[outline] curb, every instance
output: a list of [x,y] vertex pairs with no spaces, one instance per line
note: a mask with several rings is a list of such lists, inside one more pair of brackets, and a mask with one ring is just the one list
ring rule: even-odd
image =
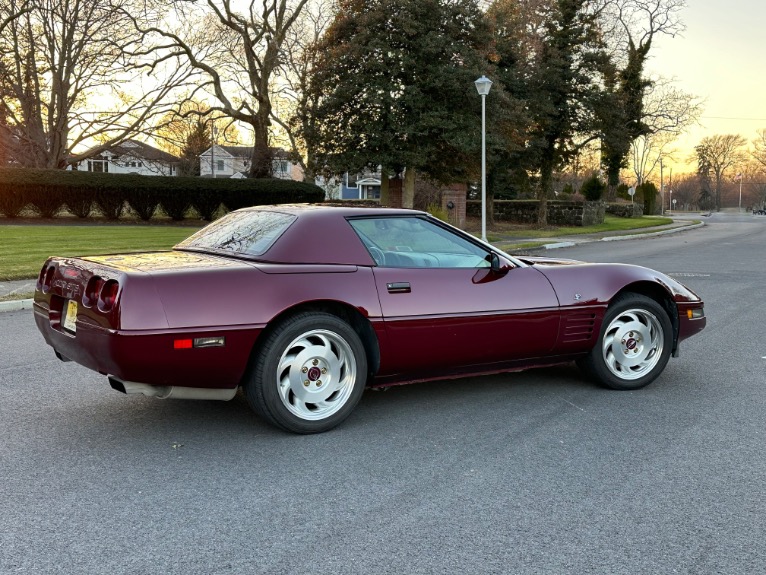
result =
[[[544,244],[541,248],[548,250],[549,249],[556,249],[575,246],[578,242],[567,241],[565,242],[560,242],[548,244]],[[585,242],[579,242],[582,243],[587,243]]]
[[10,301],[0,302],[0,312],[20,311],[34,308],[33,307],[33,299],[24,299],[22,300],[16,300]]
[[667,235],[668,234],[680,232],[705,226],[705,222],[700,222],[696,224],[692,224],[655,232],[651,232],[643,234],[635,234],[619,236],[613,236],[601,238],[599,241],[614,241],[636,239],[640,239],[644,237],[651,236]]
[[687,225],[659,231],[625,235],[609,236],[597,239],[584,239],[581,241],[569,241],[552,243],[543,245],[538,249],[555,249],[574,246],[579,244],[596,242],[601,241],[616,241],[640,239],[650,237],[671,234],[706,226],[705,222],[699,222],[699,223]]

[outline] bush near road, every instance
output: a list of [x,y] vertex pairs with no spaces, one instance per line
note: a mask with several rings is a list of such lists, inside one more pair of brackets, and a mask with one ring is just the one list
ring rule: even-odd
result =
[[95,173],[78,171],[13,168],[0,168],[0,212],[9,218],[17,218],[28,206],[41,217],[54,218],[66,206],[69,212],[81,218],[87,218],[95,207],[107,219],[118,220],[127,204],[143,220],[150,220],[160,207],[173,220],[182,220],[191,206],[206,220],[210,221],[221,205],[232,211],[245,206],[271,204],[311,202],[323,202],[325,192],[315,184],[279,179],[218,179],[195,177],[145,176],[130,174]]

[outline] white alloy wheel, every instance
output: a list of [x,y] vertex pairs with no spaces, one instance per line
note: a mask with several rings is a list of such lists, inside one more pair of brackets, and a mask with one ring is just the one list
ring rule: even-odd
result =
[[618,390],[636,390],[648,385],[662,373],[669,359],[673,344],[673,328],[668,309],[657,301],[641,294],[626,292],[615,297],[605,315],[597,345],[585,356],[576,362],[587,375],[606,386]]
[[610,371],[617,377],[624,380],[636,380],[651,372],[661,359],[664,343],[664,329],[656,316],[647,310],[638,308],[626,310],[613,319],[605,331],[602,343],[602,351],[605,364]]
[[254,354],[253,361],[243,385],[244,392],[252,408],[267,421],[283,429],[303,434],[323,432],[335,427],[347,418],[362,396],[367,380],[368,365],[365,347],[359,335],[350,323],[333,314],[320,311],[305,311],[275,323],[267,332]]
[[279,360],[276,372],[276,378],[280,399],[289,412],[301,419],[310,421],[324,419],[337,413],[348,401],[357,378],[357,364],[349,343],[340,335],[329,330],[315,329],[299,335],[286,347]]

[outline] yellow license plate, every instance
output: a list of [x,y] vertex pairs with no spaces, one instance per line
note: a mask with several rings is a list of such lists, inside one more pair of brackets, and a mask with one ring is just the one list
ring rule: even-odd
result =
[[64,328],[72,332],[76,332],[76,320],[78,305],[76,301],[72,300],[68,300],[65,310],[64,316],[62,324]]

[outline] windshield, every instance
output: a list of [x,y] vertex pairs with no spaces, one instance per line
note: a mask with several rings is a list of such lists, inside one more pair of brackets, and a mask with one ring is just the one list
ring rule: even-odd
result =
[[273,211],[246,210],[233,212],[208,225],[184,241],[176,245],[173,249],[223,252],[238,255],[259,256],[265,253],[273,244],[278,237],[290,226],[297,216]]

